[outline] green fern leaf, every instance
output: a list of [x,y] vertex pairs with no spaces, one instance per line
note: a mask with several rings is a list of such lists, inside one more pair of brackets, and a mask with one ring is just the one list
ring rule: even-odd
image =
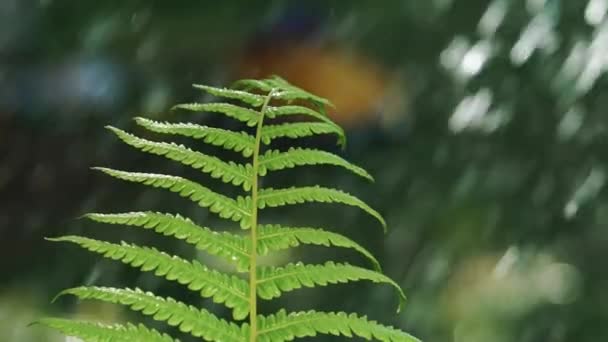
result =
[[334,126],[330,124],[322,122],[300,122],[296,123],[288,123],[276,125],[272,125],[264,126],[262,130],[262,134],[261,138],[262,142],[268,145],[275,139],[285,137],[293,139],[323,134],[335,134],[340,138],[341,131]]
[[[137,289],[102,287],[79,287],[66,290],[60,294],[124,305],[156,320],[164,322],[196,337],[215,342],[272,342],[325,334],[361,337],[389,342],[418,340],[405,333],[353,314],[311,311],[287,314],[284,310],[269,316],[258,315],[258,301],[280,297],[283,293],[296,289],[365,280],[394,287],[398,291],[400,308],[405,298],[403,291],[394,281],[380,273],[380,265],[371,253],[354,241],[342,235],[317,228],[259,225],[262,209],[310,202],[335,203],[358,207],[379,221],[386,232],[386,223],[380,214],[357,197],[337,189],[314,186],[260,189],[261,178],[270,172],[303,166],[324,165],[336,166],[373,181],[368,172],[337,155],[317,149],[290,148],[286,151],[263,150],[277,138],[299,138],[322,134],[335,134],[338,138],[338,144],[344,146],[346,141],[344,130],[329,118],[325,109],[332,104],[326,99],[290,84],[277,75],[266,79],[237,81],[231,88],[220,88],[198,85],[193,86],[221,99],[214,103],[183,103],[172,108],[198,112],[219,113],[255,128],[255,135],[243,131],[234,131],[187,123],[160,122],[142,118],[135,118],[138,125],[151,132],[200,139],[205,143],[251,157],[249,163],[240,164],[196,151],[177,143],[148,140],[113,127],[107,127],[127,144],[141,151],[161,156],[201,171],[226,183],[242,187],[248,194],[233,198],[214,191],[194,181],[178,176],[95,168],[115,178],[173,192],[197,204],[222,218],[238,222],[241,228],[251,230],[245,235],[214,231],[182,216],[151,211],[84,215],[95,222],[145,229],[180,240],[206,252],[236,265],[236,272],[247,272],[248,279],[241,275],[225,274],[205,266],[196,260],[187,260],[152,248],[124,242],[114,243],[77,236],[65,236],[48,240],[69,242],[102,256],[183,285],[202,296],[231,309],[234,320],[244,320],[248,315],[248,322],[231,323],[203,309]],[[170,342],[172,338],[140,325],[106,325],[49,318],[40,322],[87,341],[108,342]],[[261,267],[257,257],[304,244],[346,248],[356,251],[372,262],[375,270],[330,261],[319,265],[306,265],[298,262],[279,267]]]
[[345,283],[350,281],[367,280],[377,283],[384,283],[393,286],[397,291],[400,298],[397,312],[399,312],[405,299],[405,296],[402,290],[394,281],[382,274],[371,270],[347,264],[335,263],[330,261],[322,265],[306,265],[301,263],[289,264],[283,267],[277,267],[271,266],[258,268],[258,294],[261,299],[272,299],[281,296],[282,293],[305,287],[313,287],[317,285],[325,286],[331,284]]
[[180,104],[176,105],[171,109],[181,109],[198,112],[209,112],[220,113],[237,120],[245,123],[246,125],[251,127],[256,126],[259,118],[259,114],[253,110],[235,105],[226,103],[189,103],[185,104]]
[[346,141],[346,137],[342,128],[325,115],[307,107],[300,106],[294,105],[286,105],[277,107],[271,106],[266,107],[266,116],[272,119],[277,117],[286,116],[290,116],[294,115],[299,116],[307,116],[321,121],[329,125],[333,126],[339,138],[338,140],[338,144],[345,147]]
[[311,93],[291,84],[279,76],[273,75],[272,77],[266,80],[269,84],[275,88],[280,89],[280,92],[276,96],[277,98],[290,101],[293,100],[298,100],[311,101],[317,104],[322,108],[326,106],[334,107],[334,105],[327,99]]
[[369,320],[364,316],[360,317],[355,314],[347,314],[343,312],[319,312],[313,311],[289,313],[289,315],[285,310],[281,310],[275,314],[267,316],[259,316],[258,321],[258,342],[276,342],[289,341],[299,338],[315,336],[322,334],[350,337],[357,336],[368,340],[372,339],[385,342],[420,342],[418,339],[406,333],[392,327],[379,324],[377,322]]
[[267,207],[278,207],[288,205],[308,202],[339,203],[358,207],[366,212],[378,220],[386,232],[386,223],[380,214],[365,203],[359,199],[345,192],[336,189],[326,188],[318,186],[312,186],[308,187],[294,187],[279,189],[266,188],[259,191],[258,206],[261,210]]
[[334,122],[326,115],[319,112],[313,109],[307,107],[296,105],[285,105],[281,106],[268,106],[266,109],[266,116],[270,119],[274,119],[278,117],[287,116],[307,116],[329,124],[335,125],[338,129],[342,130],[342,128]]
[[342,167],[354,173],[371,181],[375,179],[364,169],[351,163],[336,155],[328,152],[319,150],[302,148],[289,148],[288,152],[283,152],[276,150],[270,150],[260,157],[259,166],[259,174],[262,176],[266,175],[267,171],[274,171],[306,165],[332,165]]
[[293,85],[290,84],[280,77],[275,75],[270,78],[262,80],[257,80],[247,79],[234,82],[232,86],[233,88],[250,90],[253,89],[259,90],[267,93],[271,91],[275,92],[273,98],[289,101],[297,100],[310,101],[314,102],[319,105],[324,105],[333,106],[329,100],[313,94]]
[[246,324],[242,328],[217,317],[206,310],[196,308],[170,298],[164,298],[157,296],[150,292],[145,292],[139,289],[121,289],[105,287],[78,287],[62,291],[58,296],[67,295],[73,295],[82,300],[92,299],[110,303],[126,305],[132,309],[148,316],[152,316],[154,320],[167,322],[169,325],[178,327],[182,332],[211,341],[245,342],[249,332]]
[[174,237],[183,240],[199,249],[228,261],[237,265],[237,270],[241,272],[247,271],[249,264],[249,258],[250,245],[249,241],[240,236],[224,232],[214,232],[208,228],[199,226],[190,220],[179,215],[175,215],[152,212],[132,212],[128,213],[106,214],[92,213],[84,216],[98,222],[110,224],[119,224],[147,229],[151,229],[161,234]]
[[202,153],[191,150],[182,145],[178,145],[173,143],[156,142],[143,139],[111,126],[105,126],[118,136],[125,143],[145,152],[165,157],[209,174],[213,178],[220,179],[225,183],[229,183],[237,186],[241,186],[245,191],[249,191],[251,187],[252,168],[250,164],[242,165],[232,162],[225,162],[216,157],[206,155]]
[[64,236],[64,237],[49,239],[50,241],[69,242],[79,245],[83,248],[109,258],[140,269],[144,271],[153,271],[156,276],[160,276],[187,286],[191,290],[199,292],[203,298],[212,298],[214,302],[226,305],[229,308],[233,309],[233,318],[242,319],[246,317],[249,311],[248,284],[243,280],[234,276],[230,276],[208,268],[195,261],[190,262],[175,256],[171,256],[165,253],[149,247],[142,247],[125,243],[117,244],[76,236]]
[[123,180],[148,185],[159,188],[167,189],[193,201],[202,207],[209,208],[210,211],[217,214],[223,218],[241,222],[241,228],[248,228],[250,225],[250,198],[239,197],[235,200],[223,195],[216,193],[205,187],[189,180],[180,177],[156,174],[123,171],[98,167],[93,169],[99,170],[113,177]]
[[228,130],[189,123],[175,123],[159,122],[139,117],[135,118],[136,123],[150,131],[158,133],[178,135],[199,139],[203,139],[204,142],[212,145],[222,147],[226,149],[241,153],[245,157],[250,157],[253,153],[256,138],[244,132],[235,132]]
[[98,323],[55,318],[44,318],[37,322],[38,323],[49,327],[59,331],[68,336],[76,337],[87,342],[179,342],[179,340],[174,339],[153,329],[148,328],[141,324],[137,325],[130,324],[124,325],[109,325]]
[[217,97],[226,98],[234,100],[238,100],[250,105],[254,107],[258,107],[262,106],[265,100],[264,96],[255,94],[248,92],[233,89],[223,88],[218,88],[205,85],[195,84],[194,83],[193,87],[204,91],[208,93]]
[[257,250],[259,254],[265,255],[271,252],[282,250],[298,246],[301,244],[306,244],[328,246],[333,246],[353,249],[360,253],[372,262],[374,268],[380,272],[381,268],[379,263],[375,257],[367,250],[352,240],[342,235],[316,228],[304,228],[282,227],[278,225],[263,225],[258,228],[258,239]]
[[236,89],[240,89],[244,90],[248,92],[252,90],[257,90],[262,91],[267,93],[273,90],[273,88],[266,80],[250,79],[243,79],[236,81],[231,84],[230,88]]

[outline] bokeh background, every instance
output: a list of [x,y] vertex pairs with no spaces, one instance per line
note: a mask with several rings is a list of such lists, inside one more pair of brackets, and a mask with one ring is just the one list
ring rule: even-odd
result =
[[[268,312],[282,305],[294,310],[311,308],[354,311],[407,330],[425,341],[508,342],[604,341],[608,339],[608,204],[605,184],[608,158],[607,78],[608,60],[608,0],[534,0],[238,1],[102,1],[0,0],[0,341],[67,341],[42,328],[26,326],[38,317],[53,314],[114,321],[143,319],[118,307],[61,299],[50,305],[50,301],[59,290],[81,284],[135,286],[207,305],[177,286],[72,247],[45,242],[42,237],[75,233],[152,245],[174,253],[215,262],[171,240],[147,232],[97,225],[77,218],[89,211],[124,211],[147,209],[180,212],[208,226],[221,227],[223,223],[178,197],[109,179],[88,169],[96,164],[118,168],[188,174],[187,170],[153,156],[138,153],[119,142],[102,127],[107,124],[133,129],[132,116],[144,114],[162,120],[187,120],[216,125],[232,125],[212,115],[185,115],[168,112],[173,103],[208,99],[189,85],[195,83],[222,85],[240,77],[279,74],[295,84],[333,100],[337,108],[331,115],[347,129],[350,141],[343,155],[370,170],[378,181],[372,185],[334,168],[307,168],[278,173],[275,182],[318,183],[338,186],[363,198],[384,213],[391,231],[386,235],[366,215],[344,207],[313,206],[271,214],[297,224],[328,227],[361,241],[382,261],[386,273],[402,285],[409,297],[404,311],[395,315],[395,294],[388,288],[361,283],[295,292],[262,307]],[[357,255],[324,248],[301,247],[268,262],[333,259],[365,264]],[[329,138],[317,143],[334,149]],[[228,314],[216,305],[218,315]]]

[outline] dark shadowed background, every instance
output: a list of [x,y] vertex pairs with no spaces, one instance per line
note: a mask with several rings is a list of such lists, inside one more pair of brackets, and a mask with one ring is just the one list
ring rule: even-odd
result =
[[[165,120],[179,119],[235,127],[215,116],[170,113],[173,103],[207,99],[190,84],[224,85],[238,78],[278,74],[295,84],[333,100],[337,109],[329,114],[347,129],[349,144],[343,155],[372,172],[377,182],[372,185],[334,168],[305,168],[277,173],[276,183],[335,185],[359,196],[383,213],[390,228],[387,235],[369,218],[355,210],[336,206],[308,206],[279,213],[272,210],[265,219],[330,228],[359,240],[379,258],[387,274],[403,286],[409,298],[405,310],[395,315],[396,296],[390,288],[361,283],[297,291],[261,307],[266,313],[277,308],[355,311],[401,328],[426,341],[487,342],[596,342],[608,339],[608,207],[606,185],[608,161],[608,81],[608,0],[483,0],[291,1],[102,1],[0,0],[0,336],[2,341],[67,341],[40,327],[26,327],[39,316],[55,314],[115,321],[143,319],[117,307],[62,298],[51,306],[50,301],[60,289],[85,284],[139,287],[201,304],[200,299],[177,286],[69,246],[45,242],[42,237],[75,233],[141,243],[213,263],[213,259],[152,233],[94,224],[77,218],[88,211],[160,210],[181,213],[209,226],[226,226],[187,202],[169,194],[111,180],[88,168],[98,165],[131,170],[171,172],[201,177],[161,158],[139,153],[120,143],[103,126],[107,124],[131,130],[135,114]],[[300,247],[271,261],[331,259],[366,264],[359,256],[333,249]],[[334,149],[330,138],[316,142]],[[213,307],[219,315],[227,315],[221,306]]]

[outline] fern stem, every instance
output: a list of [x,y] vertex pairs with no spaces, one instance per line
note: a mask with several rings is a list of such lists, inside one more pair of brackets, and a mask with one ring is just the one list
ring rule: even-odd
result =
[[252,200],[251,225],[251,249],[249,274],[250,314],[250,342],[257,342],[257,243],[258,209],[258,187],[259,159],[261,144],[262,129],[265,112],[275,89],[271,89],[264,101],[257,124],[253,157],[252,164],[253,168],[251,196]]

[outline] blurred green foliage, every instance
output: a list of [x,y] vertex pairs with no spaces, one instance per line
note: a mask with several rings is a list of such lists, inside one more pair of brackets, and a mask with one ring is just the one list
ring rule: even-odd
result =
[[[292,215],[313,225],[333,219],[335,228],[367,243],[385,266],[386,273],[400,282],[409,294],[408,304],[398,319],[391,318],[390,292],[358,285],[336,288],[327,296],[317,296],[313,291],[288,297],[289,307],[331,309],[338,307],[365,313],[380,321],[390,321],[427,341],[595,341],[607,338],[608,301],[603,293],[608,285],[604,262],[608,254],[606,190],[606,109],[607,4],[606,0],[459,0],[359,2],[176,1],[172,3],[129,1],[90,2],[6,1],[0,4],[0,139],[0,223],[3,288],[27,284],[44,300],[61,288],[84,282],[117,285],[135,282],[143,288],[178,294],[178,288],[161,288],[157,279],[139,276],[115,264],[102,262],[91,269],[94,260],[41,243],[44,236],[83,231],[159,245],[187,255],[169,242],[72,220],[86,211],[122,208],[149,209],[161,206],[159,192],[122,189],[117,202],[115,185],[91,174],[87,167],[102,164],[125,168],[157,166],[158,160],[116,151],[118,144],[99,127],[108,123],[126,127],[134,113],[165,113],[169,103],[196,98],[188,83],[222,84],[244,73],[283,71],[293,83],[306,85],[341,84],[349,92],[332,96],[361,99],[353,85],[377,83],[379,97],[357,103],[362,113],[341,113],[350,127],[349,159],[370,168],[378,183],[371,194],[357,181],[329,170],[300,177],[297,182],[333,182],[368,199],[383,212],[392,230],[384,240],[369,235],[370,221],[354,212],[339,214],[323,209]],[[272,54],[289,55],[288,51],[307,51],[306,58],[292,65],[277,65]],[[163,203],[161,207],[176,210],[204,222],[209,217],[179,202]],[[46,300],[31,302],[32,310],[47,310]],[[15,293],[5,289],[2,299],[8,303]],[[61,302],[78,312],[81,305]],[[315,258],[328,259],[320,248]],[[158,171],[172,171],[168,163]]]

